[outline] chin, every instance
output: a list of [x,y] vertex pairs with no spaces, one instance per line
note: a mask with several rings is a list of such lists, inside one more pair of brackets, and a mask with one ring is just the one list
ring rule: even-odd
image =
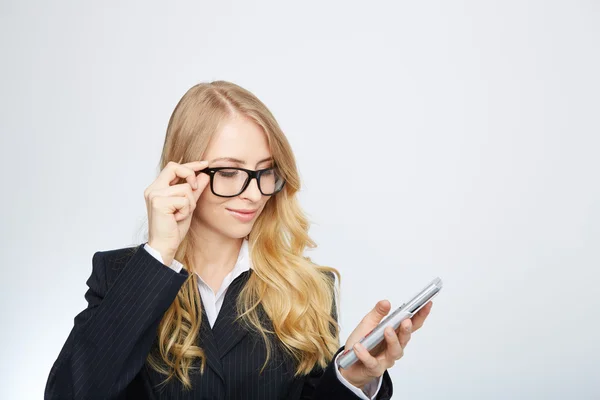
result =
[[228,237],[235,239],[240,239],[244,238],[251,232],[252,228],[252,226],[245,225],[237,227],[233,226],[228,227],[228,229],[224,230],[222,233]]

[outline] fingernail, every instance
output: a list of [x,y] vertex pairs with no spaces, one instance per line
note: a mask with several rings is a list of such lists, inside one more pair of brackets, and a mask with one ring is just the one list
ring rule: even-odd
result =
[[357,343],[353,346],[355,350],[359,352],[362,351],[362,347],[361,349],[362,345],[359,343]]
[[394,336],[393,335],[393,330],[391,329],[386,329],[386,335],[390,337]]

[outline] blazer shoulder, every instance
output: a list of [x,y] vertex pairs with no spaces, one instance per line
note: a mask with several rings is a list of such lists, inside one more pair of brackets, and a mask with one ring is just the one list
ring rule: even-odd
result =
[[143,251],[143,244],[138,245],[106,250],[100,250],[95,253],[93,257],[93,263],[95,268],[102,268],[105,276],[108,283],[113,282],[116,277],[120,273],[137,251]]
[[138,251],[138,249],[142,248],[144,244],[138,244],[138,245],[120,248],[114,249],[104,250],[100,250],[96,252],[104,261],[107,265],[111,265],[126,264],[129,259]]

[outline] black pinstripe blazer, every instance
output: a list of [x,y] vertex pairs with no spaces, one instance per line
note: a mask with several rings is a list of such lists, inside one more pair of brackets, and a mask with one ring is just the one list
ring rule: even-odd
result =
[[[235,300],[253,270],[245,272],[235,279],[227,290],[221,310],[212,329],[203,311],[199,341],[206,354],[207,367],[202,375],[198,372],[191,375],[193,389],[186,391],[176,379],[161,387],[157,386],[164,378],[149,367],[145,360],[155,343],[158,325],[163,315],[175,298],[187,275],[185,269],[178,273],[166,267],[143,249],[142,245],[135,247],[94,253],[92,273],[86,284],[89,288],[85,295],[89,306],[74,318],[74,326],[50,372],[45,391],[45,399],[269,399],[358,399],[336,376],[333,361],[325,369],[315,368],[309,375],[294,377],[294,363],[277,347],[264,371],[259,374],[267,352],[261,338],[233,320],[236,315]],[[386,370],[377,399],[389,399],[392,394],[392,382]],[[262,320],[271,326],[268,318]]]

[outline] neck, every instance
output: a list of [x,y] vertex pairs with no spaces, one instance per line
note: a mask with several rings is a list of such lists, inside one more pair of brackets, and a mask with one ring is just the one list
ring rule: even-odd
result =
[[242,238],[238,239],[226,237],[205,227],[198,227],[191,232],[195,237],[196,247],[192,256],[194,270],[198,275],[204,279],[211,279],[217,277],[224,277],[234,268],[244,239]]

